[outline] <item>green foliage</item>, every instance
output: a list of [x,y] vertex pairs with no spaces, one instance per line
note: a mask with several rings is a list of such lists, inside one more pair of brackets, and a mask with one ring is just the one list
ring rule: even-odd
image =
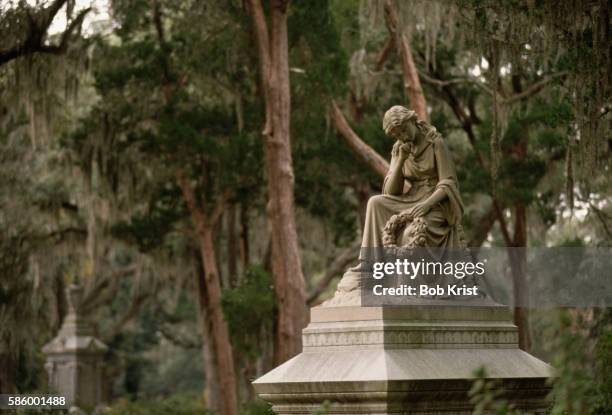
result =
[[293,78],[293,88],[297,90],[304,87],[304,93],[311,95],[315,99],[321,96],[326,96],[332,98],[341,94],[346,90],[346,80],[348,76],[348,58],[340,43],[340,38],[329,0],[317,2],[316,8],[306,2],[296,2],[291,4],[291,12],[288,22],[290,47],[292,51],[292,61],[299,66],[304,65],[304,86],[299,76]]
[[178,394],[162,399],[145,399],[133,401],[122,399],[113,402],[113,404],[99,413],[106,415],[166,415],[170,414],[175,415],[200,415],[208,413],[203,398],[196,395],[190,394]]
[[553,192],[552,191],[548,191],[537,195],[535,201],[535,205],[536,211],[546,226],[552,226],[556,221],[556,211],[557,201]]
[[[113,338],[106,340],[111,351],[107,357],[107,367],[109,371],[116,371],[119,375],[115,378],[113,394],[143,401],[157,397],[170,395],[178,391],[193,393],[201,391],[204,385],[204,378],[201,361],[202,357],[201,346],[197,332],[197,316],[192,296],[183,291],[178,299],[175,310],[164,310],[160,303],[168,301],[168,293],[159,296],[156,301],[143,307],[133,324],[117,333]],[[112,305],[111,313],[115,314],[120,311],[120,306],[130,301],[130,289],[126,286],[121,289]],[[160,361],[159,356],[165,356]]]
[[325,400],[317,409],[312,412],[312,415],[323,415],[328,414],[332,406],[332,402],[328,401],[330,400]]
[[[558,196],[561,189],[557,187],[553,195],[550,187],[542,193],[542,186],[547,175],[556,168],[557,162],[565,158],[568,144],[568,135],[573,118],[567,98],[552,97],[551,99],[536,98],[527,105],[510,112],[500,145],[502,155],[498,168],[495,186],[497,198],[503,205],[510,206],[521,204],[528,206],[535,202],[536,206],[545,222],[550,226],[555,220]],[[467,154],[458,172],[462,190],[466,195],[482,193],[483,189],[491,190],[491,173],[490,168],[481,168],[474,152]],[[475,149],[481,156],[490,154],[490,138],[493,132],[493,121],[491,112],[486,112],[482,122],[477,123]],[[487,167],[491,163],[485,156],[484,161]]]
[[516,159],[510,158],[505,160],[500,169],[499,180],[504,182],[504,192],[501,199],[508,204],[520,204],[529,205],[533,200],[535,196],[534,191],[542,178],[546,170],[546,163],[542,160],[536,157],[529,155],[521,159]]
[[[99,45],[103,49],[97,53],[104,52],[104,58],[108,60],[104,67],[98,66],[94,69],[95,86],[98,92],[103,95],[107,95],[118,89],[136,85],[154,87],[162,74],[162,70],[156,63],[156,57],[159,53],[155,40],[148,36],[147,38],[136,43],[129,43],[119,46],[114,46],[103,44]],[[125,53],[131,54],[132,60],[130,65],[124,65]]]
[[[612,380],[610,376],[612,372],[612,314],[609,309],[549,310],[544,315],[543,345],[552,354],[552,364],[555,369],[554,377],[550,379],[552,390],[550,396],[551,406],[548,413],[552,415],[600,415],[609,414],[612,409]],[[515,411],[503,396],[503,392],[496,381],[487,380],[486,368],[480,368],[475,374],[476,378],[469,393],[475,407],[474,414],[494,413],[501,415],[517,415],[523,413]]]
[[[598,415],[603,415],[612,411],[612,330],[608,327],[606,331],[602,333],[597,342],[596,351],[597,355],[596,366],[596,374],[595,379],[596,385],[596,394],[594,406],[594,413]],[[609,310],[605,311],[610,314]]]
[[[554,352],[552,363],[556,370],[551,397],[554,403],[551,415],[601,415],[609,413],[612,409],[610,395],[610,358],[612,347],[610,340],[610,325],[612,321],[609,310],[597,311],[585,320],[588,315],[584,310],[576,310],[572,313],[568,310],[561,310],[554,314],[548,326],[546,334],[547,340],[546,347]],[[596,331],[588,330],[596,327]]]
[[[112,340],[109,345],[116,355],[121,353],[123,358],[121,363],[123,367],[123,375],[121,381],[121,388],[122,392],[130,396],[135,397],[139,395],[145,372],[151,371],[153,363],[146,356],[145,352],[152,349],[157,345],[159,340],[155,334],[158,323],[152,316],[150,309],[145,309],[138,319],[138,323],[134,330],[129,331],[125,330],[118,333]],[[113,305],[115,307],[122,303],[129,301],[129,290],[123,289]]]
[[330,0],[329,5],[330,12],[337,27],[337,31],[340,37],[340,43],[344,51],[351,51],[359,48],[360,37],[359,18],[358,14],[359,10],[359,0]]
[[295,185],[296,183],[295,199],[297,205],[306,208],[308,212],[326,223],[332,230],[334,237],[334,242],[341,246],[351,242],[355,237],[358,231],[356,224],[355,203],[349,192],[345,191],[337,181],[344,177],[333,177],[339,173],[335,163],[339,160],[352,156],[337,142],[334,136],[328,140],[321,140],[315,141],[302,151],[303,157],[295,161],[296,176]]
[[239,411],[239,415],[274,415],[271,405],[263,400],[258,399],[250,402],[243,404]]
[[305,2],[293,2],[288,24],[291,66],[300,70],[291,74],[292,111],[292,140],[294,155],[295,187],[296,203],[325,224],[332,231],[334,243],[344,245],[352,241],[357,233],[354,201],[346,190],[346,184],[357,177],[368,177],[368,173],[354,163],[354,157],[342,142],[335,136],[327,119],[328,102],[346,93],[349,66],[347,52],[341,43],[344,27],[338,23],[350,20],[346,15],[339,15],[337,8],[347,6],[326,0],[315,7]]
[[228,323],[232,344],[236,351],[245,355],[250,358],[254,358],[260,355],[262,343],[268,341],[265,334],[273,328],[276,303],[276,297],[273,289],[271,275],[260,267],[250,266],[245,272],[237,287],[224,292],[222,299],[223,310]]
[[498,382],[488,379],[486,368],[482,367],[475,371],[474,376],[476,377],[469,392],[470,401],[474,406],[473,415],[493,414],[498,415],[523,415],[525,412],[518,411],[502,397],[503,392],[499,387]]
[[458,178],[461,188],[462,195],[469,196],[476,194],[482,193],[483,189],[491,189],[491,182],[490,171],[481,167],[478,163],[474,154],[470,154],[463,160],[462,167],[464,168],[459,168],[458,173]]
[[502,8],[495,0],[457,0],[456,4],[462,10],[463,22],[474,33],[481,43],[479,47],[485,50],[484,54],[489,60],[493,54],[499,58],[499,67],[509,64],[514,68],[519,67],[542,75],[550,71],[556,72],[566,71],[568,80],[558,82],[570,91],[573,116],[581,133],[579,152],[584,162],[580,167],[583,174],[590,175],[592,167],[609,167],[609,157],[600,140],[610,118],[601,114],[601,108],[608,106],[612,79],[606,71],[612,64],[608,48],[609,16],[609,7],[597,1],[565,2],[561,8],[558,2],[521,0],[505,2]]
[[117,238],[135,244],[143,252],[149,252],[165,245],[165,240],[168,233],[172,231],[175,223],[181,219],[185,214],[182,204],[179,204],[180,198],[180,194],[176,186],[172,185],[164,185],[153,197],[149,204],[148,211],[142,214],[136,213],[127,221],[120,221],[114,224],[112,228],[112,234]]
[[[157,398],[133,400],[121,399],[115,401],[109,406],[100,412],[101,415],[200,415],[212,414],[206,408],[204,400],[201,396],[190,393],[178,393],[161,399]],[[243,404],[239,410],[239,415],[272,415],[275,413],[271,409],[271,405],[264,401],[258,399],[254,401]]]

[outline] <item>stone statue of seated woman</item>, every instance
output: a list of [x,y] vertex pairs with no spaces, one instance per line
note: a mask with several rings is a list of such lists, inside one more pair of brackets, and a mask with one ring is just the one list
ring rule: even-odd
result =
[[465,247],[461,222],[463,208],[454,164],[444,140],[432,125],[418,118],[415,112],[401,106],[394,106],[385,113],[383,120],[383,129],[386,135],[396,140],[392,150],[390,167],[382,187],[382,194],[371,197],[368,202],[360,256],[361,264],[346,271],[339,284],[334,298],[325,303],[324,306],[345,305],[356,305],[359,300],[359,283],[364,250],[386,247],[401,247],[406,248],[433,247],[445,250],[460,249]]

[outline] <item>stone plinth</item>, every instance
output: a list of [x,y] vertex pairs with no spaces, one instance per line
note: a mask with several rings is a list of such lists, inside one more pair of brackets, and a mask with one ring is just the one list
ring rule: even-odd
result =
[[507,307],[482,302],[478,305],[451,306],[428,301],[420,305],[405,307],[320,307],[311,309],[311,323],[303,332],[303,352],[255,381],[254,386],[260,397],[272,404],[277,414],[309,414],[320,409],[327,400],[326,413],[353,414],[471,414],[472,406],[469,401],[468,393],[476,370],[484,366],[489,378],[498,380],[505,397],[519,409],[535,412],[542,411],[546,406],[544,399],[549,391],[545,381],[552,373],[548,365],[518,348],[518,330],[511,322]]
[[90,410],[103,401],[103,355],[107,350],[107,346],[95,337],[93,324],[80,316],[78,310],[79,310],[82,288],[72,284],[67,290],[69,306],[69,310],[58,335],[42,348],[47,357],[45,367],[48,373],[50,389],[54,392],[66,397],[72,405],[85,409]]

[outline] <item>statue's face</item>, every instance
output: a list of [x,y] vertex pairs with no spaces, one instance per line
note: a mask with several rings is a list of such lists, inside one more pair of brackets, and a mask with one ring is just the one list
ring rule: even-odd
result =
[[413,122],[405,122],[390,129],[388,135],[393,138],[402,142],[406,143],[413,142],[416,136],[416,128]]

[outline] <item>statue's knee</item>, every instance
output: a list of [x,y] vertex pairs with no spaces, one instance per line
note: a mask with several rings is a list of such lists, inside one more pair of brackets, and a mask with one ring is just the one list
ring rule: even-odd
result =
[[382,202],[384,198],[384,196],[382,195],[376,195],[369,198],[367,208],[370,209],[376,209]]

